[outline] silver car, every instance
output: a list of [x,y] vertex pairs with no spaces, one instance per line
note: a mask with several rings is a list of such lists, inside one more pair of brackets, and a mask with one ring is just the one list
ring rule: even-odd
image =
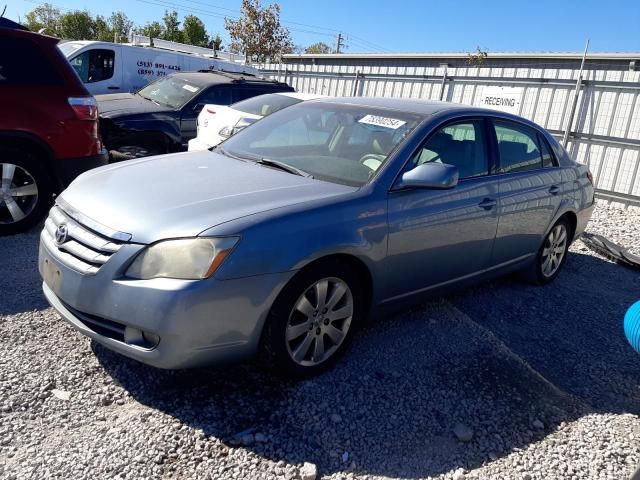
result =
[[305,102],[282,110],[255,123],[211,151],[163,155],[99,168],[81,175],[55,202],[41,236],[39,267],[47,300],[74,328],[114,351],[159,368],[181,368],[246,359],[260,351],[282,371],[297,376],[314,374],[337,361],[361,323],[395,309],[463,285],[519,270],[535,283],[546,284],[558,276],[571,241],[583,232],[593,210],[594,190],[588,168],[573,161],[553,137],[537,125],[513,115],[448,103],[372,98],[338,98]]

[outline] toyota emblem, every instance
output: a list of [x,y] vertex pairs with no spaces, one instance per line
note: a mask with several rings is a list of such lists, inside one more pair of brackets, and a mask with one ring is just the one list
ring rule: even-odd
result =
[[58,226],[55,233],[55,239],[57,244],[60,245],[66,242],[67,241],[68,233],[68,229],[67,225],[63,223]]

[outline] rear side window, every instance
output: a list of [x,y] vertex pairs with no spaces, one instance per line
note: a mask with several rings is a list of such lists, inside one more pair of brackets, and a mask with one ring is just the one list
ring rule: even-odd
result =
[[43,51],[36,43],[24,38],[3,38],[0,50],[0,86],[16,85],[23,86],[54,86],[63,84],[63,80]]
[[72,66],[78,74],[83,83],[94,83],[112,78],[114,73],[114,69],[115,51],[106,49],[94,49],[85,51],[73,58],[70,62]]
[[543,167],[547,168],[556,166],[556,164],[552,153],[551,152],[547,142],[542,136],[543,135],[538,134],[538,138],[540,149],[542,156]]
[[489,171],[489,166],[483,126],[483,120],[471,120],[446,126],[434,133],[414,156],[411,163],[416,166],[426,163],[445,163],[457,166],[460,179],[488,175]]
[[199,97],[197,101],[199,103],[207,104],[226,105],[230,105],[232,102],[231,88],[227,85],[217,85],[210,88]]
[[511,122],[499,120],[494,120],[494,126],[497,140],[500,159],[499,164],[499,173],[511,173],[538,169],[542,168],[542,155],[540,150],[536,131],[525,126]]
[[241,86],[233,86],[233,99],[234,103],[251,98],[256,96],[270,93],[274,93],[281,90],[272,88],[272,86],[264,86],[254,85],[252,86],[245,85]]

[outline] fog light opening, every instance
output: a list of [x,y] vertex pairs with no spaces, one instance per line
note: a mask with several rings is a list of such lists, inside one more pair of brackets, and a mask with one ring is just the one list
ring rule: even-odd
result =
[[133,327],[127,326],[124,333],[124,340],[126,344],[146,349],[153,349],[159,344],[160,338],[159,336],[151,332],[147,332]]

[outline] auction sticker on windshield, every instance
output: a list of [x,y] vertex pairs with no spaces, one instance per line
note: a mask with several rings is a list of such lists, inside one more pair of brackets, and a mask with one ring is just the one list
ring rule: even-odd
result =
[[395,130],[406,124],[406,122],[404,121],[387,117],[372,115],[367,115],[357,121],[360,123],[374,125],[392,129]]
[[185,84],[181,87],[186,90],[187,90],[192,93],[193,93],[197,92],[199,88],[197,87],[192,86],[187,84]]

